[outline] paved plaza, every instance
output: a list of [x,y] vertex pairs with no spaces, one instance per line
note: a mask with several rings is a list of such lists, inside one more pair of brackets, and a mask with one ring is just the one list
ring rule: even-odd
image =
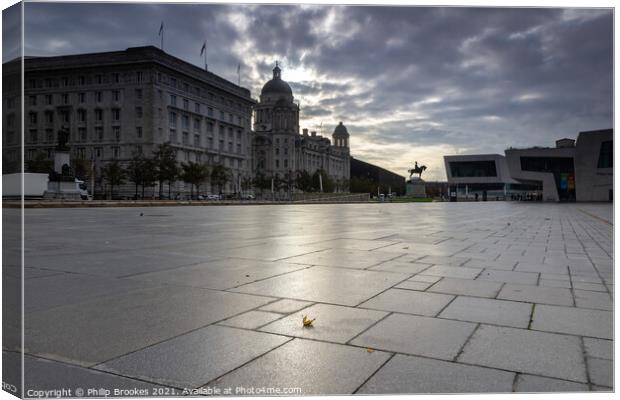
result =
[[[25,213],[25,346],[26,388],[145,388],[156,394],[180,395],[184,389],[232,390],[231,394],[352,394],[582,391],[613,390],[613,210],[611,204],[534,204],[507,202],[467,203],[343,204],[77,209],[27,209]],[[17,265],[5,265],[5,292],[19,285]],[[4,342],[5,357],[19,357],[9,339]],[[5,225],[14,222],[17,210],[5,210]],[[302,327],[302,317],[317,318],[311,327]]]

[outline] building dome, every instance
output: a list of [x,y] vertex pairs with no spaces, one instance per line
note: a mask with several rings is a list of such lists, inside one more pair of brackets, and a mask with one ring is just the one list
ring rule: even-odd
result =
[[276,62],[276,66],[273,70],[273,78],[266,83],[262,88],[261,95],[269,94],[282,95],[292,96],[292,90],[290,86],[286,82],[281,79],[281,71]]
[[346,125],[345,127],[341,121],[336,127],[333,133],[334,136],[343,137],[349,137],[349,134],[347,130]]

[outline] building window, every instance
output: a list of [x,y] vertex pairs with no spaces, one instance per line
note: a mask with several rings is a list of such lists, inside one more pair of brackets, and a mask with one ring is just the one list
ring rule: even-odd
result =
[[222,120],[222,122],[225,118],[225,113],[222,111],[220,111],[220,120]]
[[143,76],[142,72],[138,71],[136,73],[136,81],[137,83],[141,83],[143,78]]
[[236,146],[237,146],[237,153],[240,154],[241,152],[241,144],[238,143]]
[[207,123],[207,132],[209,133],[213,133],[214,127],[213,123],[209,123],[211,122]]
[[36,129],[32,129],[31,131],[30,129],[30,142],[32,143],[36,143],[37,141],[37,131]]
[[83,93],[78,93],[78,102],[81,104],[85,103],[85,93],[81,92]]
[[177,87],[177,79],[175,78],[171,78],[170,81],[172,87],[175,88]]
[[135,96],[137,100],[142,100],[143,96],[143,92],[142,89],[135,89]]
[[95,91],[95,96],[96,102],[102,102],[103,96],[102,92],[100,91],[96,92]]
[[208,116],[213,117],[214,113],[214,109],[212,107],[208,107]]
[[288,159],[284,159],[284,168],[288,168]]
[[184,145],[188,145],[189,143],[189,133],[187,132],[183,132],[182,137],[182,142]]
[[189,117],[187,115],[183,115],[182,118],[182,127],[184,130],[188,130],[189,128]]
[[53,95],[49,94],[47,95],[45,95],[46,103],[46,105],[53,105]]
[[54,138],[53,129],[46,129],[46,142],[48,143],[50,143],[54,142]]
[[195,111],[196,113],[200,113],[200,103],[195,103]]
[[103,110],[99,109],[96,109],[95,112],[95,120],[98,122],[102,122],[103,120]]
[[35,112],[31,112],[29,115],[30,124],[32,125],[36,125],[37,123],[37,113]]
[[54,115],[53,111],[46,111],[45,114],[45,120],[46,124],[53,124],[54,120]]
[[86,120],[86,110],[82,109],[79,109],[78,112],[78,121],[81,122],[85,122]]
[[136,127],[136,135],[138,138],[142,138],[142,127]]
[[103,149],[99,147],[95,148],[95,157],[97,158],[101,158],[103,154]]
[[113,158],[117,159],[118,158],[120,157],[120,147],[112,147],[113,154]]
[[213,139],[212,137],[208,137],[207,141],[208,145],[208,148],[212,149],[213,147]]
[[77,149],[77,155],[79,159],[85,159],[85,148],[81,147]]
[[95,132],[96,140],[100,142],[104,140],[103,127],[95,127]]
[[143,116],[143,111],[142,107],[136,107],[135,109],[136,117],[138,118],[142,118]]
[[114,137],[116,141],[120,141],[121,137],[121,134],[120,127],[116,126],[112,128],[113,130]]
[[200,145],[200,135],[194,135],[194,146],[199,147]]
[[189,85],[188,83],[184,83],[183,85],[183,89],[185,92],[189,92]]
[[189,108],[189,101],[187,99],[183,99],[183,106],[184,110],[188,110]]
[[29,102],[30,106],[36,106],[37,104],[37,97],[36,95],[34,96],[30,96],[29,98]]
[[169,120],[170,126],[175,127],[177,126],[177,114],[174,112],[170,112],[169,115]]
[[169,141],[172,143],[177,143],[177,133],[175,129],[170,129],[169,136]]
[[120,109],[112,109],[112,115],[113,121],[119,121],[120,119]]
[[601,143],[599,155],[597,168],[613,168],[613,141],[605,141]]
[[234,143],[230,142],[228,144],[228,151],[229,153],[233,153],[233,144]]
[[112,90],[112,95],[113,101],[119,101],[120,99],[120,91],[118,90],[114,90],[113,92]]
[[69,105],[69,94],[65,93],[63,94],[62,95],[62,100],[63,104],[67,105],[68,103]]
[[279,168],[279,161],[277,158],[275,161],[275,167],[278,168]]
[[79,128],[78,129],[78,133],[80,141],[84,142],[87,140],[87,136],[86,129],[87,128],[81,127]]
[[219,142],[219,150],[222,151],[224,150],[224,140],[220,139]]
[[95,78],[96,83],[98,84],[102,84],[103,82],[102,75],[96,75]]
[[114,73],[112,74],[114,83],[120,83],[120,74],[118,73]]
[[176,101],[176,96],[174,95],[170,95],[170,104],[171,106],[175,106],[175,108],[177,104]]
[[196,132],[200,132],[201,126],[201,122],[199,118],[195,118],[194,121],[194,131]]

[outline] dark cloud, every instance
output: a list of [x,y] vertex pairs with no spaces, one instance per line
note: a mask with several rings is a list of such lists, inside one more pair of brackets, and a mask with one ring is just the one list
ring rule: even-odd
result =
[[[403,154],[421,154],[434,169],[428,171],[431,178],[445,178],[439,151],[498,153],[511,146],[550,145],[559,137],[573,137],[582,130],[612,127],[613,112],[613,13],[611,9],[412,7],[167,4],[111,4],[25,3],[25,51],[27,55],[51,55],[116,50],[134,46],[159,44],[157,33],[161,20],[165,21],[165,50],[197,66],[203,63],[199,53],[203,40],[208,39],[209,69],[229,80],[236,81],[236,64],[242,62],[242,82],[257,97],[264,82],[270,78],[274,60],[282,61],[284,79],[288,80],[302,107],[302,127],[313,129],[323,122],[324,134],[332,131],[338,121],[344,121],[351,135],[352,152],[403,174],[409,165],[401,165]],[[8,33],[5,17],[5,42]]]

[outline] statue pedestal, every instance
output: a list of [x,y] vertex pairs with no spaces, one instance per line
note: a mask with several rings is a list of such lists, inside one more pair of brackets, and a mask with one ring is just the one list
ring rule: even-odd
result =
[[54,171],[58,173],[58,174],[62,174],[62,169],[63,165],[71,166],[70,165],[70,153],[67,151],[59,151],[57,150],[54,154]]
[[406,182],[406,195],[413,197],[426,197],[426,193],[425,182],[420,178],[415,177]]

